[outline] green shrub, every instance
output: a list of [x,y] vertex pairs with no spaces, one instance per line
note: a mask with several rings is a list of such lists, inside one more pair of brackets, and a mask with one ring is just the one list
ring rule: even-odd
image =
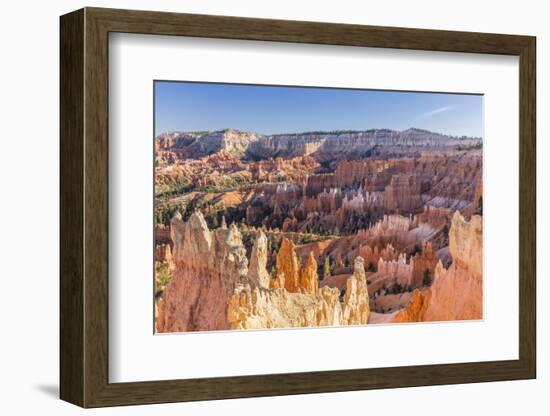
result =
[[166,286],[169,282],[171,278],[171,274],[169,270],[168,265],[164,263],[156,262],[155,269],[155,293],[157,296],[163,292]]

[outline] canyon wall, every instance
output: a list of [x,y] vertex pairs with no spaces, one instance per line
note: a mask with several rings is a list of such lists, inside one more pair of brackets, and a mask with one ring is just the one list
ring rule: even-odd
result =
[[183,222],[180,215],[176,214],[171,223],[171,238],[174,244],[172,256],[175,267],[170,281],[164,291],[163,297],[157,304],[158,311],[156,325],[158,332],[180,332],[185,331],[230,329],[227,317],[227,303],[237,283],[245,279],[248,273],[248,261],[240,232],[234,224],[228,228],[220,228],[210,231],[201,213],[197,212],[190,217],[189,221]]
[[483,319],[483,306],[482,295],[483,291],[482,278],[482,220],[480,216],[472,216],[470,221],[466,221],[457,211],[453,216],[449,236],[449,245],[452,262],[451,266],[446,270],[440,261],[435,268],[434,279],[431,287],[423,292],[415,290],[409,305],[394,316],[393,322],[443,321],[450,320],[462,320]]
[[394,152],[399,152],[400,148],[432,148],[439,149],[450,146],[464,146],[475,145],[480,142],[480,138],[462,138],[450,136],[412,128],[407,130],[397,131],[386,129],[378,129],[362,131],[318,132],[264,136],[253,132],[246,132],[230,129],[208,132],[167,132],[158,136],[156,142],[156,151],[167,150],[176,150],[189,157],[198,157],[224,150],[241,155],[246,153],[254,157],[265,158],[279,156],[289,157],[313,154],[336,153],[345,154],[354,153],[363,154],[381,146],[392,148]]

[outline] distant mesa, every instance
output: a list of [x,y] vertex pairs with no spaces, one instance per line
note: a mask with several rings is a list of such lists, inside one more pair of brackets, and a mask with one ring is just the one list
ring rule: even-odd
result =
[[393,153],[399,153],[399,149],[412,147],[427,150],[443,150],[459,146],[480,146],[483,140],[478,137],[456,137],[415,128],[399,131],[387,129],[324,131],[268,135],[229,129],[219,131],[197,132],[167,132],[159,134],[155,139],[156,151],[173,151],[181,158],[194,158],[206,156],[223,151],[240,158],[246,158],[258,160],[275,157],[296,157],[314,154],[322,159],[336,153],[340,155],[355,154],[364,155],[371,151]]

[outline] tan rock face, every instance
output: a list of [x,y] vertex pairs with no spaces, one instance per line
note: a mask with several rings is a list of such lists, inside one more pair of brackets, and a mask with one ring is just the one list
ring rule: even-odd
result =
[[276,271],[277,275],[284,274],[284,282],[286,290],[290,292],[300,292],[300,266],[298,258],[295,251],[295,247],[292,241],[289,240],[283,237],[279,251],[276,258]]
[[157,244],[155,248],[155,261],[156,261],[169,264],[171,268],[173,268],[173,264],[172,251],[171,246],[168,244]]
[[267,239],[264,233],[260,231],[257,237],[251,253],[250,263],[248,271],[248,278],[251,284],[257,286],[264,288],[269,288],[270,284],[270,277],[266,269],[268,253],[267,246]]
[[[396,260],[387,261],[380,259],[378,263],[377,274],[386,279],[390,279],[392,283],[398,283],[402,286],[410,286],[413,272],[413,267],[411,263],[407,263],[406,256],[402,252]],[[381,286],[387,285],[385,284]]]
[[431,291],[429,290],[423,293],[418,289],[414,289],[409,305],[406,308],[402,309],[395,314],[390,322],[400,323],[413,322],[420,322],[425,320],[425,313],[429,303],[431,296]]
[[205,330],[229,329],[227,317],[227,304],[235,286],[245,278],[248,271],[246,253],[240,233],[234,225],[228,229],[209,230],[201,213],[194,213],[185,224],[179,215],[175,216],[171,223],[171,238],[174,243],[173,258],[175,266],[170,283],[166,286],[162,301],[158,303],[157,332],[173,332]]
[[482,275],[482,260],[483,256],[482,245],[482,220],[480,216],[475,215],[471,217],[470,222],[466,221],[457,210],[453,216],[451,226],[449,233],[449,247],[453,262],[462,267],[466,268],[476,275]]
[[236,290],[229,303],[228,310],[228,317],[232,329],[251,329],[274,328],[305,327],[333,325],[339,325],[341,321],[341,313],[340,304],[338,298],[340,292],[336,289],[325,288],[317,294],[313,295],[302,293],[292,293],[284,289],[270,289],[252,288],[247,285]]
[[447,271],[440,263],[436,266],[434,283],[431,288],[431,297],[426,307],[425,320],[429,321],[444,320],[460,320],[483,319],[483,307],[482,295],[483,291],[482,278],[482,260],[483,256],[482,243],[482,220],[480,216],[472,216],[468,223],[457,211],[453,216],[449,236],[449,247],[453,262]]
[[270,283],[269,288],[284,288],[285,286],[285,278],[284,273],[278,273],[276,277],[275,278],[270,280]]
[[440,262],[436,265],[434,280],[432,286],[423,292],[415,290],[408,307],[397,313],[394,318],[395,322],[441,321],[482,319],[483,315],[482,303],[482,222],[480,216],[472,216],[468,223],[457,211],[453,216],[449,233],[449,242],[450,250],[453,261],[449,269],[445,269]]
[[384,193],[386,208],[389,210],[403,212],[409,212],[422,206],[422,202],[420,194],[421,186],[420,180],[416,176],[403,174],[394,175],[390,183],[385,189]]
[[429,321],[464,320],[482,319],[483,315],[482,304],[482,284],[481,275],[475,275],[472,271],[457,264],[452,264],[449,269],[445,270],[439,262],[436,270],[434,283],[430,289],[431,297],[427,305],[424,320]]
[[431,243],[425,243],[422,248],[422,251],[414,256],[411,260],[412,268],[413,268],[411,277],[410,286],[414,288],[419,288],[433,279],[435,267],[438,262],[438,258],[432,247]]
[[346,287],[346,292],[344,297],[343,314],[343,322],[348,325],[366,324],[368,321],[370,312],[369,303],[369,296],[364,267],[364,260],[360,257],[356,257],[354,264],[354,274],[347,280]]
[[317,291],[319,286],[318,282],[317,263],[312,252],[310,252],[303,267],[300,270],[300,291],[304,293],[315,294]]
[[381,258],[386,261],[395,260],[397,259],[399,254],[394,248],[391,244],[387,244],[384,248],[380,249],[375,245],[374,249],[368,245],[361,245],[358,251],[358,255],[364,259],[367,270],[370,266],[373,270]]
[[288,291],[293,293],[296,292],[314,294],[317,292],[319,286],[318,279],[317,264],[313,251],[310,251],[303,265],[300,265],[300,260],[296,253],[294,243],[287,238],[283,238],[279,251],[276,258],[276,279],[263,287],[270,287],[274,288],[283,287]]
[[[339,302],[340,291],[336,288],[323,287],[313,292],[307,292],[303,289],[299,292],[290,292],[282,288],[271,289],[253,288],[247,285],[236,288],[228,306],[228,317],[232,329],[250,329],[325,326],[354,325],[367,323],[369,318],[369,299],[366,278],[362,259],[356,259],[354,274],[348,279],[346,293],[343,304]],[[312,266],[314,261],[308,260],[303,270]]]
[[422,247],[421,251],[413,256],[407,261],[405,253],[398,254],[397,258],[385,260],[383,256],[380,256],[377,265],[377,271],[371,278],[373,283],[371,287],[374,292],[383,287],[388,288],[394,284],[399,284],[401,287],[413,289],[429,285],[433,278],[435,269],[438,259],[430,243],[425,243]]

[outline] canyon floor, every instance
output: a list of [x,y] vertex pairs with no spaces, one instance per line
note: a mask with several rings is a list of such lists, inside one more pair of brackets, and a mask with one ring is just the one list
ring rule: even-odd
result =
[[168,132],[155,137],[155,315],[157,332],[171,332],[304,327],[482,319],[482,142],[479,138],[453,137],[418,129],[395,131],[383,130],[320,132],[268,136],[233,130],[210,132]]

